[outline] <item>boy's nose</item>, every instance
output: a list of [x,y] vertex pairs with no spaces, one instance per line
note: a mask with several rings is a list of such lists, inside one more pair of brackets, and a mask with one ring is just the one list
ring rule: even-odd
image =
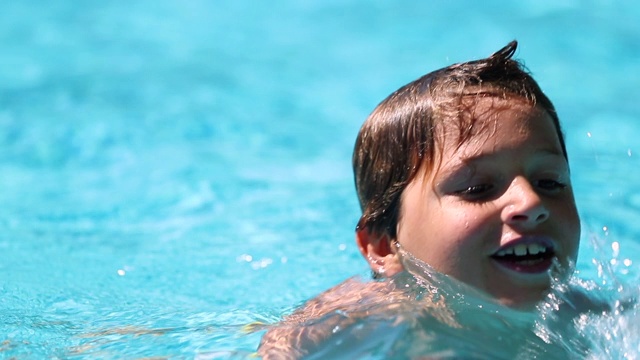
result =
[[544,205],[540,196],[526,179],[519,177],[513,181],[506,193],[508,200],[503,209],[502,214],[502,218],[503,222],[513,226],[521,227],[526,229],[531,228],[545,221],[549,218],[549,211]]

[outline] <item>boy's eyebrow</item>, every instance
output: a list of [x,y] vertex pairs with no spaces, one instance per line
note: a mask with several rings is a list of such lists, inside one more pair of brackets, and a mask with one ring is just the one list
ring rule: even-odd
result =
[[[474,155],[468,156],[461,156],[461,163],[469,163],[484,160],[482,159],[498,155],[501,151],[496,152],[482,153]],[[536,155],[544,155],[559,156],[564,158],[563,152],[555,148],[541,148],[536,150],[533,154]]]
[[[458,162],[449,167],[442,172],[443,175],[449,175],[453,174],[458,173],[466,168],[470,171],[474,172],[475,164],[482,161],[491,156],[496,155],[495,151],[490,153],[482,153],[465,157],[461,156]],[[553,148],[542,148],[535,151],[533,155],[540,156],[550,156],[562,158],[564,160],[565,158],[563,153],[557,149]]]
[[[466,157],[460,157],[458,162],[442,168],[436,173],[438,173],[437,177],[441,178],[445,178],[462,176],[466,173],[464,176],[473,176],[478,170],[478,163],[486,159],[486,158],[497,153],[493,152],[491,153],[479,154]],[[566,159],[563,153],[557,149],[553,148],[542,148],[536,150],[534,153],[535,156],[540,156],[545,157],[549,156],[559,158],[563,160],[566,164]]]

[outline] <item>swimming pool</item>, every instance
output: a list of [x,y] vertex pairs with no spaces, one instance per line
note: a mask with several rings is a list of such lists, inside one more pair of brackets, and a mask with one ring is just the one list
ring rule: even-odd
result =
[[[598,264],[608,263],[616,280],[637,285],[640,259],[640,196],[635,185],[640,174],[637,88],[640,83],[640,7],[627,0],[614,6],[604,1],[510,3],[494,1],[480,3],[394,5],[384,2],[349,1],[257,3],[156,1],[46,4],[34,0],[0,5],[0,227],[0,357],[35,358],[143,357],[206,358],[245,357],[255,350],[261,334],[242,332],[245,323],[274,321],[308,298],[350,276],[369,272],[353,243],[353,229],[359,215],[350,167],[352,146],[360,124],[377,103],[395,88],[429,71],[459,61],[486,56],[516,37],[521,42],[518,53],[557,107],[565,128],[578,204],[585,227],[578,268],[582,277],[601,282]],[[637,327],[621,327],[637,339]],[[600,248],[589,244],[593,237]]]

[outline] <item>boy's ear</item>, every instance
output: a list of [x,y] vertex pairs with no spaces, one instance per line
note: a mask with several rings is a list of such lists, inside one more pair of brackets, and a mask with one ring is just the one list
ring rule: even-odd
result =
[[369,264],[373,272],[384,277],[392,276],[402,271],[403,269],[396,251],[391,244],[391,238],[385,234],[382,235],[370,232],[365,226],[356,230],[356,242],[360,251]]

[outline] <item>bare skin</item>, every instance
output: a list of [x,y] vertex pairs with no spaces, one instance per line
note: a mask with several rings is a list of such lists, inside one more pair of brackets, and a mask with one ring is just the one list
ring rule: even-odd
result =
[[[388,294],[388,290],[384,283],[372,282],[364,283],[354,279],[350,279],[326,291],[306,303],[302,307],[286,318],[275,327],[271,328],[262,338],[258,353],[265,359],[299,359],[310,350],[317,347],[331,335],[331,329],[338,325],[345,326],[352,322],[353,318],[339,316],[339,310],[356,309],[362,301],[375,301],[381,294]],[[329,318],[310,326],[304,326],[309,322],[323,318],[330,314],[334,314]]]
[[[402,316],[403,311],[410,307],[415,307],[416,303],[409,303],[407,293],[396,287],[394,283],[389,281],[381,282],[362,281],[356,278],[351,278],[310,300],[297,310],[275,326],[270,328],[263,337],[257,353],[265,359],[299,359],[312,352],[319,347],[332,336],[334,329],[343,329],[360,319],[368,317],[375,313],[381,313],[381,308],[387,314],[399,314],[395,321],[400,322],[412,320]],[[442,301],[435,301],[428,296],[420,300],[420,307],[427,310],[439,321],[453,327],[459,327],[453,314]]]

